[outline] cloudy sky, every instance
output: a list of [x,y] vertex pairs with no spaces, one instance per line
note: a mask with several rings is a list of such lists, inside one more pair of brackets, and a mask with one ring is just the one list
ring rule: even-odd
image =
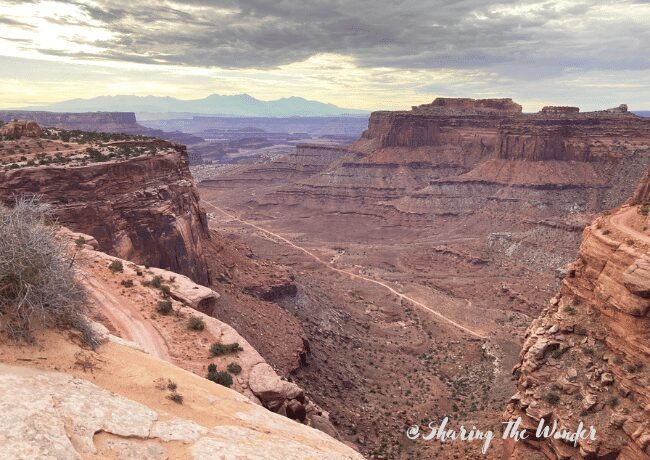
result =
[[523,104],[525,110],[536,110],[547,104],[578,105],[587,110],[628,103],[632,109],[650,109],[650,0],[525,1],[457,0],[220,0],[159,1],[93,0],[0,0],[0,107],[17,107],[81,97],[123,94],[175,96],[181,98],[200,98],[212,93],[227,94],[247,93],[264,100],[296,95],[357,109],[395,109],[428,102],[437,96],[510,97]]

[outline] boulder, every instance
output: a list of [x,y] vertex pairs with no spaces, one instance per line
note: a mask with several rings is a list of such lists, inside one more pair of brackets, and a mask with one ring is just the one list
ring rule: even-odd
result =
[[280,402],[304,397],[303,390],[295,384],[281,379],[275,372],[271,366],[266,363],[259,363],[251,370],[249,378],[249,388],[262,402],[266,407],[269,403],[276,402]]

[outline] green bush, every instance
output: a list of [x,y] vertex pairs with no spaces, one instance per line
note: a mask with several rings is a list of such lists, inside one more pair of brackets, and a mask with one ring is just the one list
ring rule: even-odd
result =
[[150,284],[156,288],[160,289],[162,285],[163,278],[161,276],[157,275],[153,277]]
[[162,285],[160,288],[161,293],[164,299],[165,298],[169,298],[171,295],[171,290],[169,286],[167,285]]
[[125,287],[128,288],[132,288],[134,285],[133,281],[130,279],[126,279],[128,280],[122,280],[120,284]]
[[212,356],[220,356],[235,353],[239,351],[243,351],[243,350],[238,343],[227,344],[223,344],[216,342],[210,347],[210,351],[212,354]]
[[183,404],[183,401],[184,399],[182,395],[178,393],[174,392],[172,392],[168,397],[168,399],[178,404]]
[[197,316],[191,316],[188,321],[188,329],[198,331],[204,330],[205,326],[205,323],[202,318],[201,318]]
[[233,383],[232,377],[229,372],[223,371],[215,371],[213,372],[208,372],[207,379],[224,386],[229,388]]
[[157,306],[156,311],[162,315],[166,315],[172,312],[172,310],[173,310],[171,301],[167,300],[162,300],[157,303]]
[[217,367],[216,364],[212,363],[210,363],[207,368],[209,374],[211,372],[215,372],[217,371]]
[[122,272],[123,270],[123,265],[121,261],[117,260],[113,260],[109,265],[108,268],[113,272]]
[[237,375],[241,373],[242,369],[240,365],[236,363],[232,362],[227,366],[227,370],[232,374]]

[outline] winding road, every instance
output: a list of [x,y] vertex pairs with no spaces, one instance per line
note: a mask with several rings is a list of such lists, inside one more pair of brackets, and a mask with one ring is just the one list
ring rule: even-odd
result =
[[87,289],[92,297],[101,308],[101,312],[119,332],[121,338],[137,343],[146,352],[163,360],[171,362],[171,358],[167,344],[160,332],[156,329],[151,320],[144,318],[138,311],[137,307],[124,299],[118,298],[111,294],[113,287],[104,284],[95,277],[87,277],[82,281],[92,289]]
[[639,231],[626,224],[637,212],[637,207],[630,207],[630,208],[622,211],[612,216],[610,220],[611,224],[620,231],[638,240],[640,240],[647,244],[650,244],[650,235]]
[[484,340],[488,337],[464,326],[445,316],[441,313],[418,301],[406,295],[399,292],[384,282],[346,270],[334,267],[329,263],[320,259],[317,255],[278,234],[238,217],[207,201],[201,200],[202,203],[211,208],[218,211],[232,219],[257,230],[263,234],[268,239],[273,241],[270,237],[274,238],[302,252],[330,270],[342,274],[377,285],[387,290],[399,298],[407,301],[432,314],[447,323],[476,338]]

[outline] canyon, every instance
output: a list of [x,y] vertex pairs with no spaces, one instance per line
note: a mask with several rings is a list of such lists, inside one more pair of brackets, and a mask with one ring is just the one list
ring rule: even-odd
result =
[[[465,446],[416,445],[404,438],[405,427],[449,415],[454,420],[499,429],[502,412],[516,387],[509,370],[518,363],[527,328],[555,294],[580,244],[582,231],[599,213],[624,203],[650,165],[650,122],[627,111],[625,106],[585,114],[575,107],[548,107],[529,115],[510,99],[478,100],[441,98],[408,111],[372,113],[364,135],[349,147],[323,150],[318,146],[299,145],[294,152],[266,163],[233,167],[210,175],[200,165],[191,169],[200,178],[199,192],[214,228],[247,244],[263,257],[282,262],[294,272],[298,295],[280,301],[304,326],[310,346],[310,359],[294,376],[329,412],[336,425],[370,457],[401,458],[471,456],[476,453]],[[244,328],[239,331],[246,337],[255,333]]]
[[[501,422],[521,416],[527,429],[543,418],[573,427],[579,418],[598,427],[598,443],[581,442],[577,447],[556,440],[494,441],[487,458],[646,458],[648,453],[647,400],[648,233],[650,122],[627,111],[625,106],[585,114],[575,107],[545,107],[538,113],[526,113],[511,99],[440,98],[407,111],[372,113],[364,132],[353,144],[299,143],[287,153],[229,165],[190,165],[184,145],[134,134],[94,134],[57,128],[8,129],[0,147],[0,201],[10,206],[18,195],[36,194],[50,206],[79,257],[79,268],[92,299],[95,323],[107,342],[93,358],[108,364],[93,378],[69,357],[85,352],[60,331],[43,332],[40,340],[66,350],[61,362],[48,352],[38,367],[24,360],[27,347],[0,347],[1,360],[49,372],[64,400],[69,383],[81,378],[150,407],[147,437],[130,442],[113,436],[135,436],[121,427],[88,437],[68,432],[74,446],[92,444],[98,453],[154,450],[190,456],[226,442],[212,419],[194,402],[229,396],[204,378],[210,361],[223,368],[230,359],[208,358],[211,342],[240,343],[233,386],[248,402],[268,408],[275,443],[287,442],[286,459],[303,448],[309,455],[356,458],[357,453],[331,438],[337,438],[369,458],[484,458],[476,444],[412,441],[405,436],[407,427],[434,424],[449,416],[453,423],[501,432]],[[152,398],[152,382],[165,368],[190,396],[191,418],[182,406]],[[172,411],[175,426],[188,427],[184,449],[159,434]],[[174,315],[157,313],[155,277],[164,281]],[[6,373],[37,393],[40,376],[9,367]],[[134,389],[108,382],[130,370],[144,373]],[[289,417],[301,421],[299,439],[285,435]],[[186,321],[195,316],[205,324],[201,332],[187,330]],[[122,371],[112,364],[126,355],[134,364]],[[124,268],[118,274],[106,268],[118,259]],[[259,414],[253,432],[266,423]],[[307,424],[331,436],[309,430]]]

